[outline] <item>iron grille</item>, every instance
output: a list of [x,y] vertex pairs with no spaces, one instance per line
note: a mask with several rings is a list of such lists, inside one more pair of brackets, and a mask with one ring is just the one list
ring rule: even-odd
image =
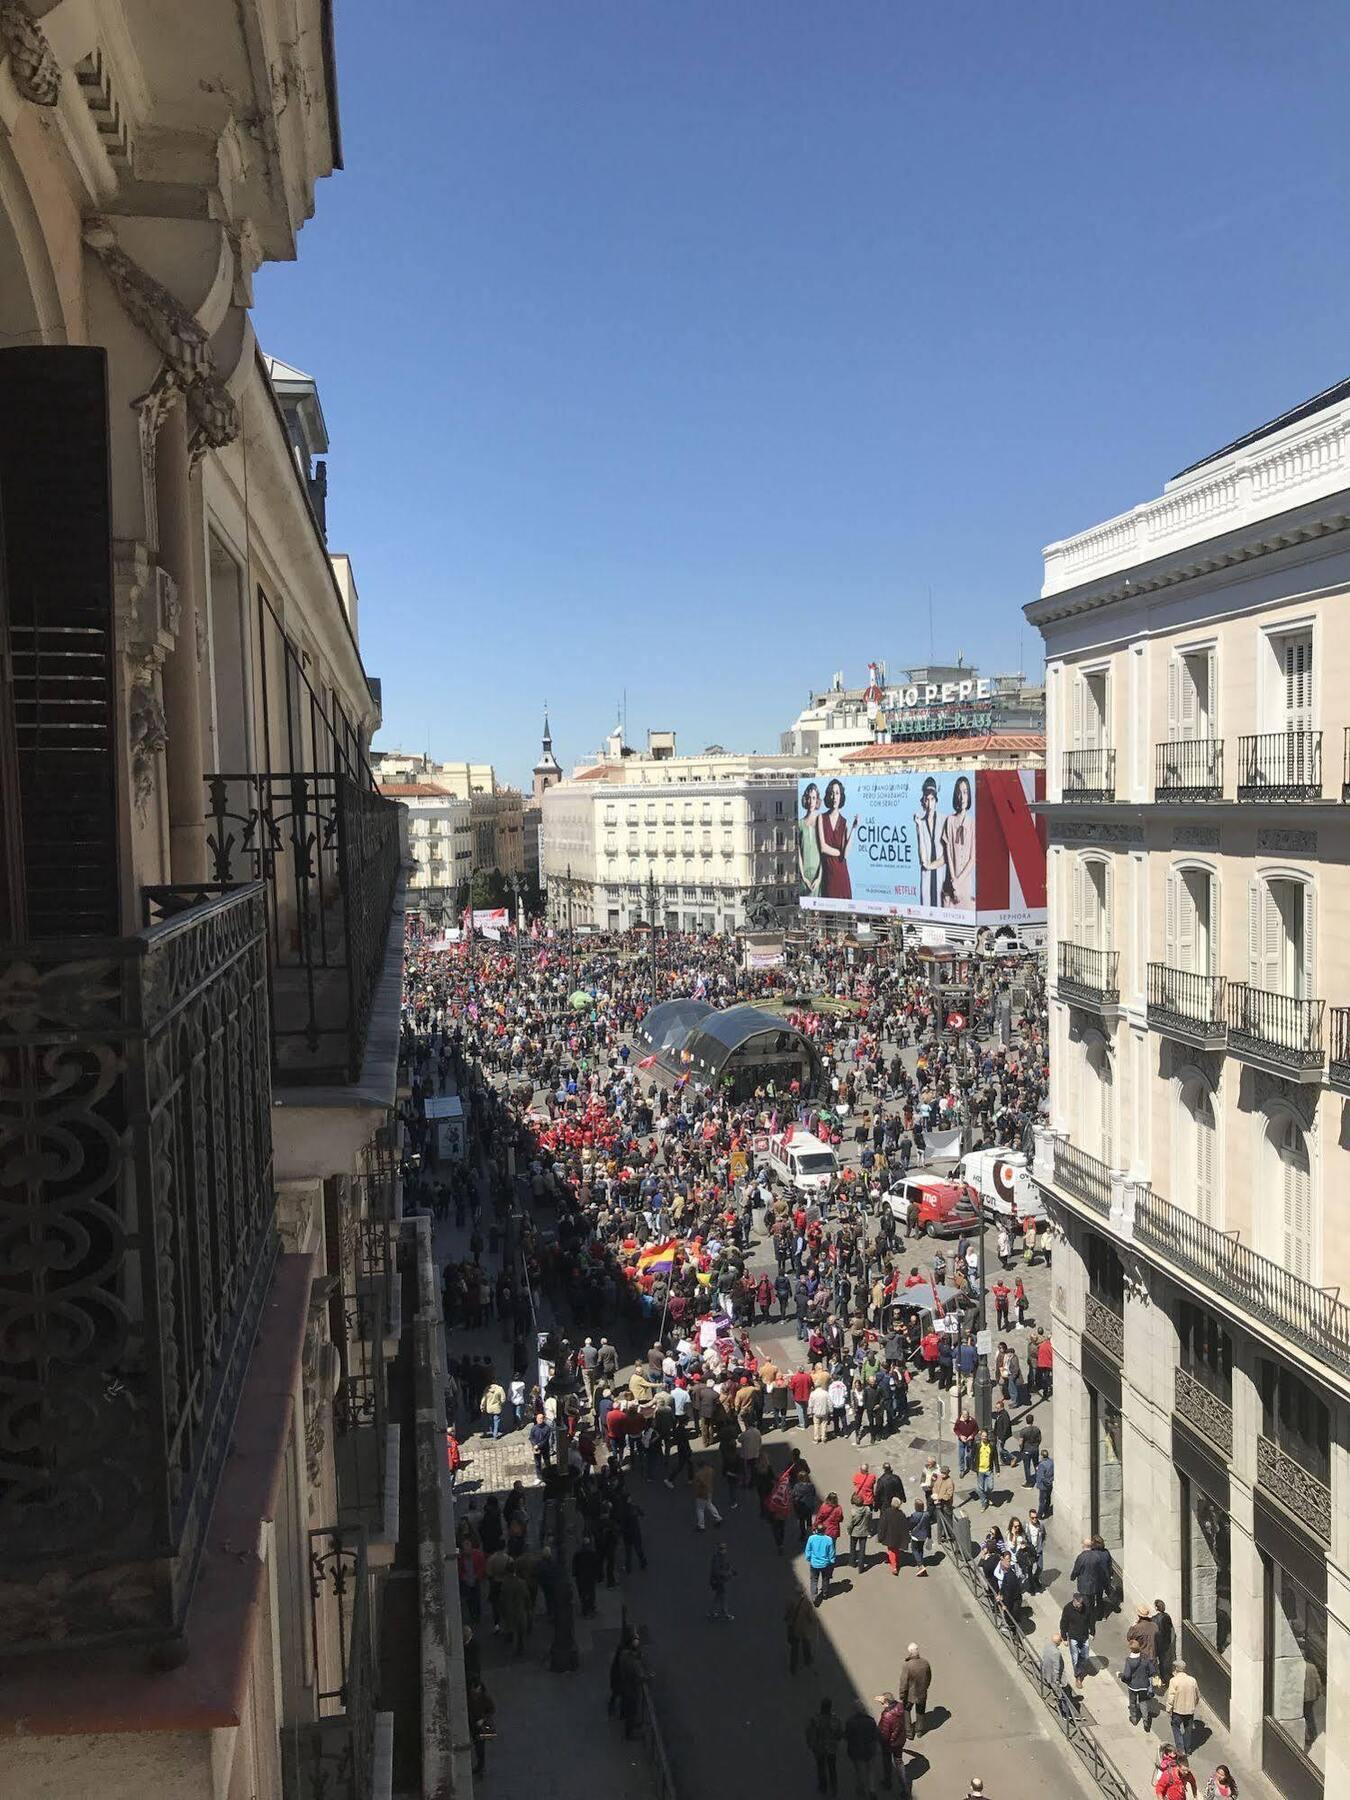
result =
[[1295,800],[1318,799],[1322,798],[1322,731],[1287,730],[1239,737],[1237,796],[1238,800]]
[[1066,802],[1090,802],[1115,801],[1115,753],[1113,749],[1098,748],[1063,753],[1062,772],[1062,799]]
[[1156,801],[1197,802],[1221,799],[1223,794],[1223,739],[1209,737],[1166,742],[1155,745],[1155,797]]
[[1232,1051],[1297,1069],[1318,1069],[1322,1066],[1324,1052],[1322,1033],[1324,1006],[1323,1000],[1298,998],[1234,982],[1227,989],[1228,1039]]
[[264,893],[257,883],[203,902],[131,938],[13,946],[0,951],[0,1281],[6,1316],[0,1386],[0,1644],[5,1650],[59,1644],[68,1647],[177,1633],[186,1616],[202,1542],[276,1251],[268,1062]]
[[1147,1012],[1150,1025],[1156,1029],[1207,1040],[1221,1040],[1226,1034],[1226,982],[1224,977],[1190,972],[1162,963],[1150,962],[1147,967]]
[[368,1800],[374,1790],[376,1697],[374,1647],[365,1533],[339,1526],[310,1531],[310,1649],[318,1718],[282,1728],[283,1792],[287,1800]]

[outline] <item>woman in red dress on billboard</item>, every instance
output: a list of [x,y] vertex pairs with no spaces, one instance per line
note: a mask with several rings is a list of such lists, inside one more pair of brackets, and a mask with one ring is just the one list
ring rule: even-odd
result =
[[847,853],[857,821],[850,825],[844,818],[845,791],[839,779],[833,779],[826,785],[823,811],[818,820],[818,833],[821,856],[821,876],[820,895],[822,899],[852,900],[851,878],[847,864]]

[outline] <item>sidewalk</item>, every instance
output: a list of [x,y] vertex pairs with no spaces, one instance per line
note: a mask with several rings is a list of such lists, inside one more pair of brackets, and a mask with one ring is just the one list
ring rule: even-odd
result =
[[[580,1668],[572,1674],[554,1674],[547,1665],[552,1632],[541,1602],[524,1655],[514,1659],[503,1638],[494,1635],[486,1606],[478,1634],[484,1682],[496,1705],[496,1736],[488,1743],[486,1773],[475,1777],[475,1792],[496,1792],[526,1800],[593,1800],[598,1792],[613,1800],[652,1800],[654,1789],[644,1741],[624,1741],[618,1720],[607,1717],[609,1666],[622,1627],[623,1585],[611,1590],[600,1587],[595,1619],[574,1618]],[[531,1495],[531,1541],[537,1541],[539,1518],[533,1459],[523,1426],[493,1443],[480,1428],[486,1421],[461,1418],[463,1459],[455,1495],[455,1518],[480,1505],[489,1493],[505,1493],[519,1479]],[[500,1324],[495,1320],[476,1330],[457,1328],[447,1332],[448,1355],[489,1355],[503,1380],[508,1378],[509,1345],[502,1342]],[[455,1227],[452,1213],[433,1227],[433,1252],[438,1266],[468,1256],[471,1226]],[[483,1266],[495,1275],[501,1259],[484,1251]]]

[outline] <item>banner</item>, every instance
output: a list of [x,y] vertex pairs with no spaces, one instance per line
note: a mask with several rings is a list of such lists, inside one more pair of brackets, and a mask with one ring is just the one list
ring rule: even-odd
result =
[[490,909],[476,909],[472,911],[471,918],[472,928],[481,932],[487,938],[493,941],[499,941],[502,932],[508,928],[510,921],[509,909],[502,907]]
[[800,907],[807,910],[897,917],[926,924],[925,941],[942,941],[941,925],[993,928],[1046,922],[1046,827],[1031,807],[1044,796],[1044,771],[959,769],[799,781],[796,842]]
[[975,775],[969,770],[936,775],[920,772],[800,781],[798,798],[797,841],[801,907],[811,910],[885,915],[974,925],[976,916],[976,840]]

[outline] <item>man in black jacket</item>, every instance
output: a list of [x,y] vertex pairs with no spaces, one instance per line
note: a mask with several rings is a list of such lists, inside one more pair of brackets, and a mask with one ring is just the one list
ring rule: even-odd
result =
[[879,1514],[889,1507],[892,1498],[899,1498],[903,1503],[907,1497],[902,1478],[894,1472],[889,1462],[884,1462],[874,1485],[873,1505]]
[[1002,1555],[995,1577],[995,1587],[1006,1624],[1011,1632],[1019,1634],[1021,1630],[1020,1615],[1023,1602],[1023,1589],[1022,1582],[1010,1553],[1006,1552]]
[[1089,1645],[1092,1633],[1092,1623],[1086,1601],[1081,1593],[1075,1593],[1063,1609],[1060,1622],[1060,1633],[1069,1646],[1076,1687],[1081,1688],[1089,1657]]
[[1111,1557],[1101,1537],[1096,1535],[1083,1540],[1083,1546],[1070,1571],[1077,1592],[1083,1596],[1086,1603],[1090,1626],[1094,1628],[1100,1618],[1104,1600],[1109,1588],[1112,1571]]

